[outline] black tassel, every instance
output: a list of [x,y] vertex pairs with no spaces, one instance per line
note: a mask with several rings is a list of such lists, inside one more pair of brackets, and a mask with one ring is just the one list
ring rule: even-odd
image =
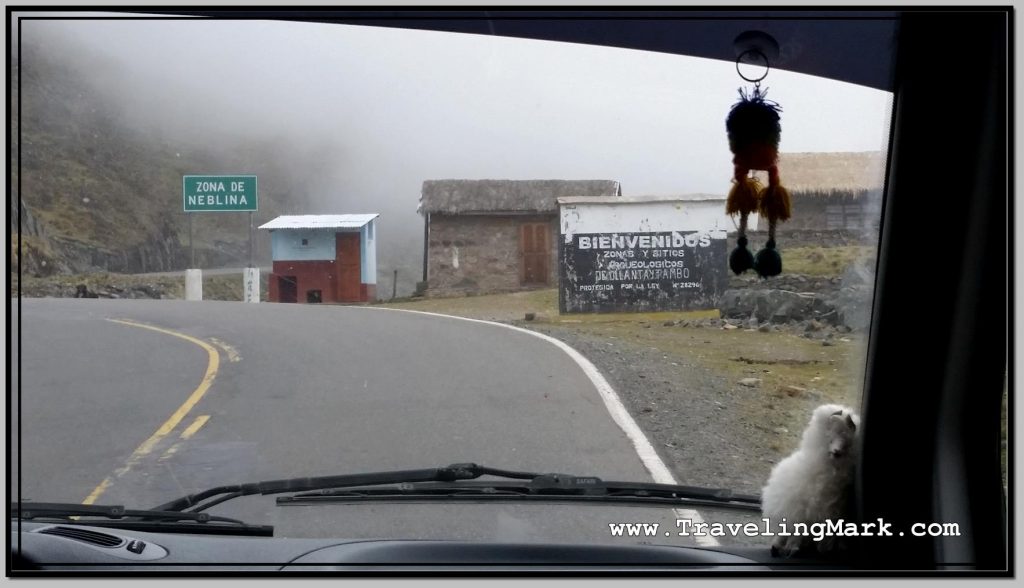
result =
[[731,253],[729,259],[729,267],[737,276],[745,271],[754,267],[754,257],[747,248],[747,238],[741,235],[737,240],[737,247]]
[[782,270],[782,262],[780,254],[776,251],[776,245],[774,239],[769,239],[764,248],[758,252],[753,261],[753,267],[757,274],[763,278],[775,276],[780,274]]

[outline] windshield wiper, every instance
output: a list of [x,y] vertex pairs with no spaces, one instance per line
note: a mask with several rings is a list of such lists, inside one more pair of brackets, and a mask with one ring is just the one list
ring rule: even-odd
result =
[[[25,520],[57,520],[63,523],[74,523],[143,531],[257,536],[273,536],[273,526],[249,525],[240,520],[201,513],[191,513],[161,510],[132,510],[120,505],[86,505],[74,503],[11,502],[12,516]],[[102,520],[84,519],[79,517],[95,517]]]
[[470,463],[462,463],[439,468],[314,477],[301,477],[217,487],[176,499],[153,508],[158,511],[178,511],[198,513],[218,504],[238,497],[258,494],[265,495],[336,488],[420,482],[452,482],[460,480],[471,480],[486,475],[515,479],[534,479],[540,474],[494,469]]
[[[728,490],[664,484],[603,481],[599,478],[545,473],[533,473],[502,470],[464,462],[440,468],[369,473],[320,477],[304,477],[218,487],[179,498],[154,508],[160,511],[184,511],[197,513],[228,500],[247,495],[297,493],[292,496],[278,498],[278,504],[310,504],[320,502],[394,501],[403,500],[473,501],[494,500],[532,500],[548,502],[559,500],[578,502],[618,502],[626,504],[666,504],[678,506],[696,506],[701,505],[759,511],[760,501],[757,496],[737,494]],[[491,476],[528,482],[472,481],[483,476]]]
[[704,506],[760,511],[760,498],[755,495],[734,493],[729,490],[665,484],[607,481],[594,477],[584,477],[561,474],[544,474],[535,477],[526,483],[495,481],[463,481],[452,483],[401,483],[385,487],[360,487],[340,489],[326,489],[315,492],[306,492],[276,499],[279,505],[307,505],[321,503],[393,502],[450,502],[454,501],[481,502],[539,502],[614,503],[639,506],[648,505],[665,505],[681,507]]

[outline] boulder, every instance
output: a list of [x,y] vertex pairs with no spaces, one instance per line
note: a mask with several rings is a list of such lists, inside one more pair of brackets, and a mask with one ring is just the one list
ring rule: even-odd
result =
[[820,316],[827,310],[820,302],[815,301],[819,298],[814,294],[772,289],[758,289],[756,290],[728,290],[723,293],[720,311],[723,317],[741,319],[755,318],[759,322],[783,323],[803,320]]
[[875,278],[874,273],[874,266],[865,261],[857,261],[848,265],[841,275],[840,280],[842,287],[852,287],[873,286]]
[[809,331],[819,331],[827,326],[848,328],[852,330],[865,330],[870,319],[872,286],[865,285],[857,287],[845,287],[833,294],[804,293],[773,289],[727,289],[721,297],[720,308],[721,316],[731,324],[738,324],[753,328],[764,323],[783,324],[811,321]]
[[861,331],[869,327],[873,292],[873,285],[863,285],[854,287],[845,287],[833,297],[830,303],[835,308],[838,324],[843,325],[849,329]]

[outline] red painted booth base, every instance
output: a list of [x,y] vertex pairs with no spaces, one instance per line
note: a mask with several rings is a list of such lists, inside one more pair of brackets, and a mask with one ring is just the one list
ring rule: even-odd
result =
[[[368,302],[374,300],[376,295],[376,285],[360,283],[358,272],[353,277],[352,272],[339,272],[335,260],[327,261],[274,261],[269,281],[268,299],[272,302],[297,303],[337,303]],[[356,283],[347,283],[342,280],[350,280],[354,278]]]

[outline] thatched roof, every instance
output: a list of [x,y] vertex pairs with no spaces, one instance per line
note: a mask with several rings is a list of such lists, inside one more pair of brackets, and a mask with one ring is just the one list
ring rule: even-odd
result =
[[[885,159],[880,151],[867,152],[793,153],[780,153],[778,163],[781,182],[791,193],[802,192],[826,193],[836,191],[876,191],[883,187]],[[766,181],[766,173],[757,172],[762,181]]]
[[556,212],[558,198],[570,196],[621,196],[620,182],[607,180],[428,180],[423,183],[419,213],[467,214]]

